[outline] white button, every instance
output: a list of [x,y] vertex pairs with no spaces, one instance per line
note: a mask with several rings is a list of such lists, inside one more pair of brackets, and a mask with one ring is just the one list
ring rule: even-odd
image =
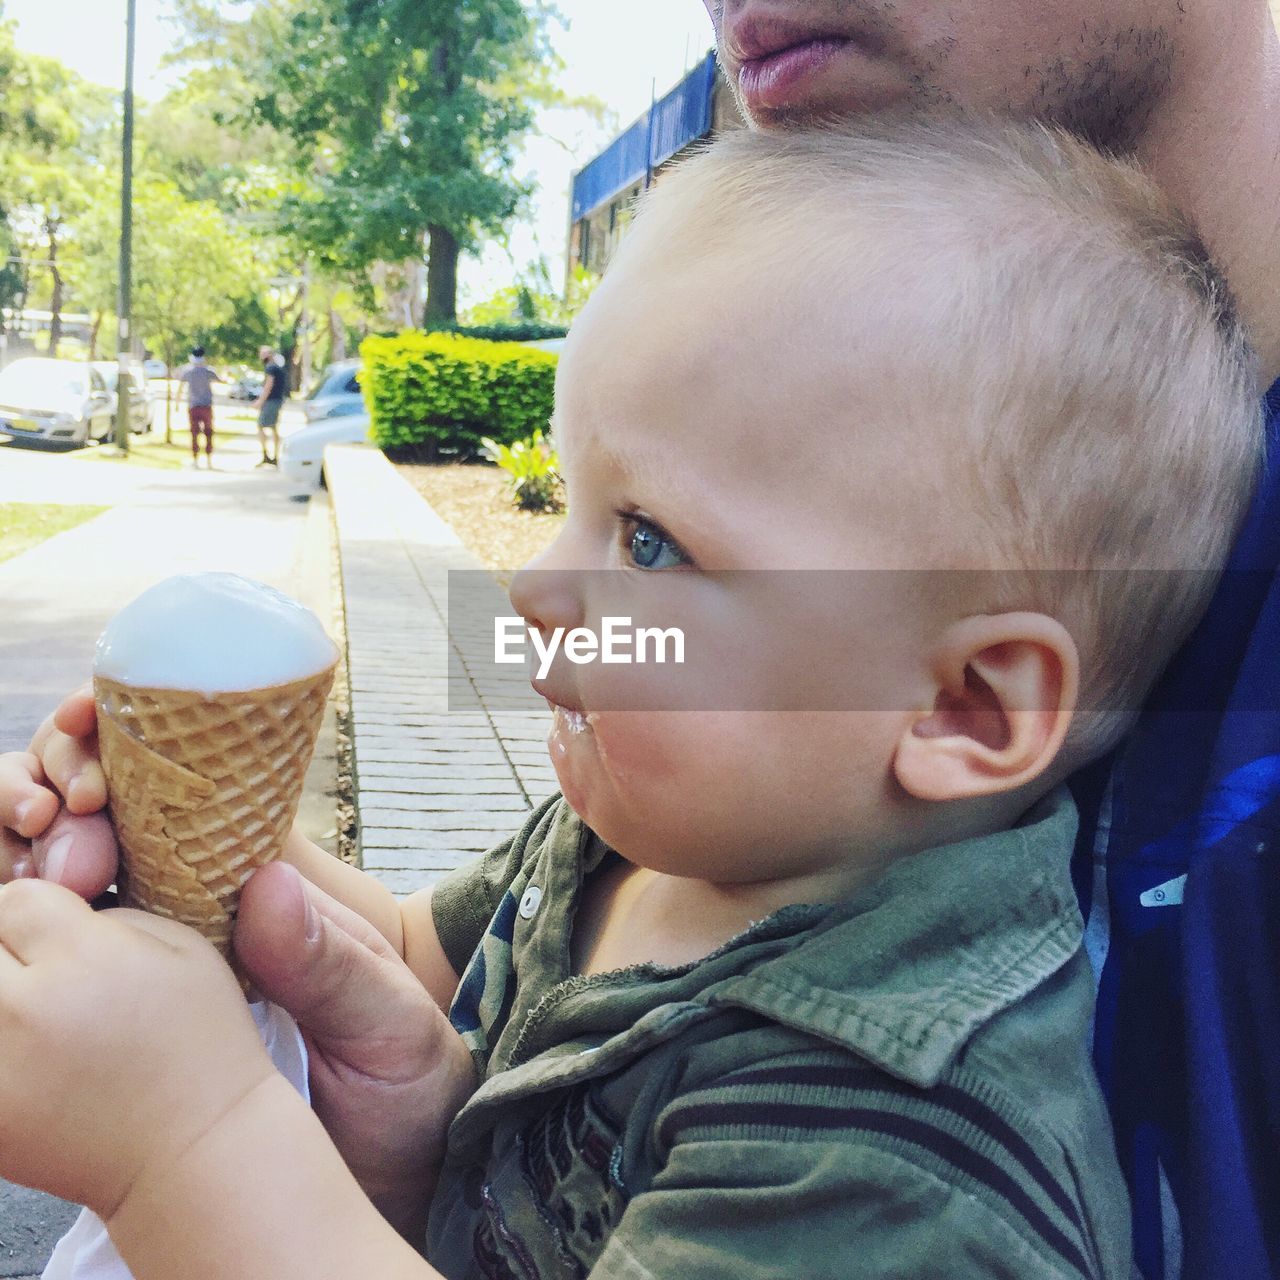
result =
[[537,886],[530,885],[526,890],[519,905],[519,913],[522,918],[531,919],[539,907],[542,897],[542,890]]

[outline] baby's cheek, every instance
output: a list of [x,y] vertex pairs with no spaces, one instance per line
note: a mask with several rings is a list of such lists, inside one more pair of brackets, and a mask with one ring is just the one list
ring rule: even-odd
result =
[[691,726],[675,723],[691,719],[688,713],[661,711],[612,710],[591,714],[588,719],[601,759],[616,782],[644,786],[668,782],[680,774],[683,768],[684,738]]
[[742,717],[722,712],[661,710],[653,711],[614,710],[592,714],[589,719],[601,759],[619,787],[629,792],[642,792],[661,786],[669,799],[676,800],[679,791],[693,788],[717,790],[743,763],[743,750],[749,741],[732,722]]

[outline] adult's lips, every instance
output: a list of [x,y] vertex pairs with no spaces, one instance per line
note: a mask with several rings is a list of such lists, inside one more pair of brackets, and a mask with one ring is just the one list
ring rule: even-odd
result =
[[739,92],[749,112],[769,112],[787,108],[804,96],[805,82],[819,74],[835,60],[850,53],[873,58],[883,47],[883,38],[870,30],[840,31],[781,18],[746,13],[728,26],[723,35],[723,52],[731,72],[736,74]]

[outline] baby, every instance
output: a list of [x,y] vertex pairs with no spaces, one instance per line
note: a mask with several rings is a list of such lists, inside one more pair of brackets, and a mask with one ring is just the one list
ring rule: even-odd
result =
[[[555,709],[549,745],[562,790],[484,860],[404,903],[295,838],[291,861],[377,927],[449,1013],[466,1053],[454,1053],[448,1148],[435,1181],[422,1263],[371,1213],[283,1090],[232,1133],[215,1107],[170,1177],[171,1124],[190,1126],[190,1090],[262,1089],[262,1053],[233,1014],[235,986],[199,948],[182,944],[146,990],[182,989],[154,1016],[138,996],[117,1053],[73,1019],[22,1018],[13,961],[50,970],[42,990],[57,1004],[57,957],[71,944],[94,959],[61,981],[118,970],[132,992],[148,970],[104,915],[72,911],[60,890],[18,883],[0,892],[0,1029],[59,1105],[113,1069],[137,1127],[119,1154],[81,1108],[42,1143],[65,1152],[51,1185],[101,1211],[135,1272],[163,1276],[168,1220],[207,1275],[598,1277],[1128,1277],[1128,1204],[1088,1049],[1093,990],[1068,863],[1076,820],[1063,778],[1114,743],[1206,602],[1250,493],[1262,442],[1251,360],[1222,287],[1195,237],[1140,175],[1038,127],[896,124],[861,133],[734,134],[660,183],[565,346],[555,423],[570,512],[556,545],[512,584],[512,601],[533,628],[597,626],[628,582],[641,616],[659,587],[717,681],[697,708],[642,688],[631,697],[607,667],[558,661],[537,685]],[[274,1167],[273,1144],[304,1152],[284,1217],[225,1212],[247,1169]],[[211,1028],[194,1084],[170,1088],[164,1017],[195,1004]],[[800,571],[826,571],[839,607],[779,608]],[[0,1135],[0,1174],[31,1177],[7,1127]],[[28,1105],[20,1082],[0,1071],[0,1115]],[[291,1271],[275,1265],[285,1235]]]

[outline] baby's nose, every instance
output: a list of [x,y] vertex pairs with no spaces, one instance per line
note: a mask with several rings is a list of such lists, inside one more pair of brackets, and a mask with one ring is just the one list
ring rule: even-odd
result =
[[582,571],[538,567],[545,559],[540,558],[515,574],[510,585],[509,594],[513,606],[529,625],[549,635],[558,627],[568,630],[582,624]]

